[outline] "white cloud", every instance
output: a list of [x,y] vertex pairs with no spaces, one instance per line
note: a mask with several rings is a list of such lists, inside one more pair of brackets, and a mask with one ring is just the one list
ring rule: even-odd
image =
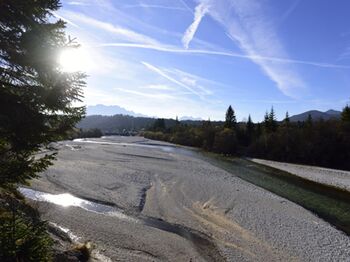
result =
[[81,13],[69,11],[62,11],[61,14],[64,19],[69,19],[69,21],[75,21],[75,23],[83,23],[96,28],[109,32],[124,40],[136,43],[144,44],[157,45],[161,45],[158,41],[148,36],[141,34],[129,29],[116,25],[101,21],[85,15]]
[[192,78],[186,77],[187,76],[181,78],[181,80],[182,82],[190,86],[196,86],[197,80]]
[[301,0],[295,0],[286,11],[284,14],[283,13],[279,20],[281,21],[281,22],[285,20],[292,14],[299,4],[300,4]]
[[89,6],[90,4],[84,1],[71,1],[67,3],[70,5],[81,6]]
[[339,58],[338,56],[337,61],[346,60],[350,59],[350,47],[347,47],[345,51],[339,55]]
[[79,28],[79,26],[68,19],[64,17],[61,16],[55,12],[52,12],[53,15],[57,18],[62,20],[68,24],[73,26],[77,28]]
[[127,93],[136,95],[149,98],[156,99],[175,99],[177,98],[168,94],[160,93],[155,93],[151,94],[148,92],[142,92],[134,90],[122,88],[115,88],[115,90],[121,91]]
[[182,37],[182,42],[185,48],[188,49],[189,45],[195,34],[202,19],[209,10],[209,5],[206,4],[206,2],[202,2],[204,3],[200,3],[195,9],[194,18],[193,23],[189,26],[184,34],[183,39]]
[[[255,63],[260,66],[261,70],[270,78],[285,95],[293,97],[297,96],[306,86],[302,78],[298,73],[296,69],[289,64],[284,64],[276,61],[259,58],[264,57],[276,58],[280,60],[290,61],[288,55],[281,42],[273,25],[266,14],[265,6],[262,6],[261,2],[256,0],[216,0],[211,2],[212,5],[209,11],[209,13],[214,19],[220,23],[225,30],[227,34],[245,53]],[[208,2],[200,0],[199,5]]]
[[203,98],[203,96],[192,88],[178,80],[170,76],[165,72],[161,69],[157,67],[146,62],[140,62],[150,70],[167,79],[173,83],[178,85],[186,89],[192,93],[200,97],[201,98]]
[[[180,87],[184,88],[187,92],[177,93],[177,95],[193,94],[199,97],[201,100],[211,104],[218,104],[218,101],[214,95],[213,89],[217,88],[226,87],[225,85],[216,81],[211,80],[174,68],[160,68],[145,62],[142,62],[148,69],[175,84]],[[207,88],[209,85],[212,89]]]
[[190,12],[193,13],[193,11],[190,7],[184,0],[180,0],[180,1],[185,8]]
[[141,4],[127,5],[122,6],[122,8],[147,8],[164,9],[172,10],[183,11],[187,11],[187,8],[174,6],[169,6],[161,5],[149,4],[139,3]]
[[158,90],[173,90],[175,89],[171,87],[163,84],[150,84],[152,85],[140,86],[139,88],[143,89]]
[[145,97],[143,96],[141,100],[139,95],[134,95],[128,92],[129,96],[124,96],[123,101],[120,102],[120,106],[127,108],[131,108],[133,111],[152,116],[155,115],[158,117],[163,117],[167,118],[170,117],[175,118],[176,116],[180,117],[188,115],[195,117],[200,117],[207,120],[210,116],[211,119],[222,119],[224,116],[223,112],[226,109],[222,108],[213,107],[212,105],[204,104],[200,101],[198,101],[184,97],[176,97],[173,99],[157,99]]
[[174,69],[170,70],[166,70],[166,71],[173,75],[174,75],[182,82],[189,86],[190,86],[199,92],[202,96],[211,95],[214,93],[213,91],[203,86],[203,85],[210,86],[224,86],[224,85],[218,82],[201,77],[178,69]]
[[156,51],[174,53],[192,55],[208,55],[225,56],[253,60],[258,60],[270,62],[273,62],[277,64],[298,64],[318,67],[322,68],[345,69],[350,69],[350,66],[328,63],[294,59],[277,57],[273,57],[258,55],[254,55],[242,54],[226,51],[220,51],[200,49],[182,49],[175,46],[163,45],[133,44],[135,43],[123,43],[120,42],[116,43],[102,43],[97,46],[104,47],[117,47],[134,48],[154,50]]

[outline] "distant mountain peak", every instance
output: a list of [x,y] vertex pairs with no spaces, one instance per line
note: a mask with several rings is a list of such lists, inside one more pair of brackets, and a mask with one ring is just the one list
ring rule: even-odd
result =
[[97,115],[112,116],[117,114],[128,115],[136,117],[144,117],[145,115],[133,112],[126,109],[117,105],[108,105],[98,104],[96,105],[88,105],[86,111],[87,115]]
[[[86,112],[87,116],[95,115],[110,116],[121,114],[122,115],[127,115],[137,117],[147,117],[158,118],[155,116],[149,116],[134,112],[126,109],[117,105],[109,105],[97,104],[95,105],[88,105],[86,109]],[[204,119],[197,117],[187,116],[183,116],[178,119],[181,121],[201,121]]]
[[188,121],[186,120],[195,121],[202,121],[203,119],[199,117],[185,116],[183,116],[178,120],[183,121]]
[[341,114],[341,111],[338,111],[336,110],[331,109],[325,112],[325,113],[334,115],[338,115]]
[[341,112],[336,110],[331,109],[329,110],[324,112],[316,110],[311,110],[300,114],[294,115],[290,117],[290,121],[295,122],[302,121],[306,121],[310,114],[313,120],[318,120],[322,119],[327,120],[334,118],[336,119],[340,118]]

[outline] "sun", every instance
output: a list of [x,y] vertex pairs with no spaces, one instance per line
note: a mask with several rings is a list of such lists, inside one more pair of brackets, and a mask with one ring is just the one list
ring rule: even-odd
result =
[[91,63],[90,62],[89,55],[86,49],[80,47],[78,48],[71,48],[63,50],[59,55],[58,62],[61,70],[65,72],[71,72],[82,71],[86,72],[89,68]]

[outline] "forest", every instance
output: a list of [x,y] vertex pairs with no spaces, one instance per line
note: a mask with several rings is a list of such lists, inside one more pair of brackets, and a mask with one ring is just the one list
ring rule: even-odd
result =
[[201,148],[205,150],[227,155],[258,158],[294,163],[320,166],[332,168],[350,170],[350,108],[347,104],[342,111],[340,119],[318,120],[313,120],[310,114],[306,121],[291,122],[287,111],[284,121],[278,122],[276,119],[276,114],[273,108],[265,114],[264,120],[260,123],[254,123],[249,115],[247,123],[238,123],[236,119],[235,113],[230,105],[227,110],[224,123],[214,123],[210,121],[203,121],[201,125],[195,126],[186,125],[176,120],[175,126],[167,127],[164,119],[157,119],[152,127],[142,134],[149,139],[161,140],[182,145]]

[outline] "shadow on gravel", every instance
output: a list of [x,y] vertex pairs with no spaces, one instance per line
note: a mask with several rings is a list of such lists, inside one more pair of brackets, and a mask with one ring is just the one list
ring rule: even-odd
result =
[[[132,222],[137,222],[149,227],[155,228],[167,232],[175,234],[189,241],[203,258],[208,261],[216,261],[220,262],[225,260],[221,255],[212,239],[203,233],[184,226],[167,222],[161,219],[139,215],[133,216],[125,214],[122,210],[116,207],[79,198],[67,193],[63,194],[50,194],[26,188],[19,188],[20,191],[25,197],[35,201],[48,202],[56,205],[68,207],[71,206],[79,207],[86,210],[106,215],[109,215]],[[149,188],[143,188],[143,197],[141,198],[140,209],[142,210],[145,203],[146,193]]]
[[150,186],[142,188],[141,191],[141,195],[139,204],[138,209],[139,212],[141,213],[143,211],[146,201],[147,195],[147,191],[151,188],[151,184]]
[[152,227],[164,231],[168,232],[173,233],[191,242],[194,246],[197,251],[205,260],[210,261],[225,261],[225,260],[218,251],[216,246],[213,242],[211,238],[203,233],[177,224],[172,224],[163,220],[151,217],[140,217],[140,218],[146,226]]
[[305,179],[284,171],[262,165],[240,158],[225,157],[214,153],[209,153],[198,149],[172,146],[163,146],[151,145],[162,150],[167,147],[167,151],[170,152],[203,160],[208,162],[231,173],[233,175],[287,199],[311,211],[340,230],[350,236],[350,193],[344,190]]
[[174,161],[171,159],[160,157],[151,156],[147,155],[133,154],[117,152],[109,150],[103,150],[106,152],[112,154],[126,156],[130,157],[134,157],[146,159],[165,160],[163,161]]

